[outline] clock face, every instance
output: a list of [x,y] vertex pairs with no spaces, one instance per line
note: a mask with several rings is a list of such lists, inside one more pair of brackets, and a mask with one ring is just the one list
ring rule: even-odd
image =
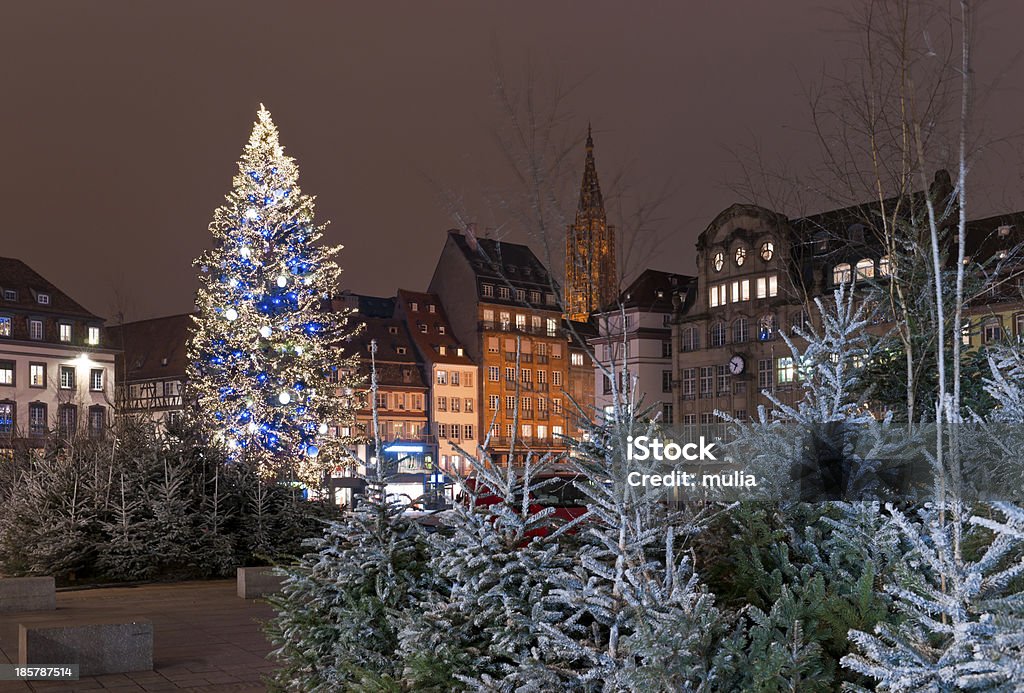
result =
[[745,362],[742,356],[738,355],[734,355],[730,360],[728,365],[731,373],[737,375],[743,372],[745,366]]

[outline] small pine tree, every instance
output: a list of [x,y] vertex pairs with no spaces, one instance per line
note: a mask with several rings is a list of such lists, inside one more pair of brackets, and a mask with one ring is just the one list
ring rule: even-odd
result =
[[556,540],[551,540],[553,507],[537,509],[534,500],[553,479],[537,479],[550,469],[554,458],[527,453],[523,467],[493,465],[486,456],[474,463],[474,472],[466,486],[468,501],[457,505],[447,517],[444,529],[430,537],[429,547],[435,558],[431,566],[438,582],[426,602],[421,605],[422,617],[411,621],[400,635],[406,666],[406,681],[414,690],[463,688],[482,691],[517,690],[556,690],[564,687],[566,678],[544,664],[540,646],[546,635],[541,624],[557,622],[563,614],[545,609],[549,575],[569,565]]
[[849,633],[858,651],[843,658],[843,665],[875,681],[879,691],[963,690],[1018,691],[1022,680],[1020,663],[1024,657],[1024,593],[1021,582],[1024,564],[1020,548],[1024,537],[1024,512],[1015,506],[999,504],[1008,521],[1001,523],[976,516],[970,522],[993,533],[982,545],[977,559],[960,556],[956,535],[963,536],[970,525],[963,521],[964,511],[956,506],[947,508],[944,519],[934,508],[920,511],[921,523],[914,523],[904,514],[890,507],[893,519],[907,545],[906,568],[898,581],[885,585],[903,619],[899,624],[880,623],[871,634],[855,630]]

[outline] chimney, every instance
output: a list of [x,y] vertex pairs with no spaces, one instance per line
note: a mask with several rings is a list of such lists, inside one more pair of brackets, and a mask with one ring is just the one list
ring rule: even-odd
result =
[[478,245],[476,235],[476,227],[475,223],[468,223],[465,228],[463,234],[471,250],[475,252],[478,250]]

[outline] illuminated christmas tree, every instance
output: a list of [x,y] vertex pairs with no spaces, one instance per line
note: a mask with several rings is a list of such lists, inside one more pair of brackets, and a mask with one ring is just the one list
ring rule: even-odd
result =
[[256,465],[265,474],[292,473],[309,486],[319,486],[324,469],[339,463],[344,441],[328,435],[330,425],[351,421],[351,410],[346,404],[345,389],[354,385],[347,374],[355,372],[352,357],[345,357],[345,339],[355,331],[348,313],[330,311],[330,298],[337,290],[340,270],[332,258],[341,248],[318,244],[325,225],[314,224],[314,198],[299,191],[297,163],[284,153],[269,112],[262,105],[225,203],[216,210],[210,227],[215,245],[195,262],[201,271],[194,332],[189,351],[189,380],[196,402],[196,411],[216,442],[225,445],[232,459]]

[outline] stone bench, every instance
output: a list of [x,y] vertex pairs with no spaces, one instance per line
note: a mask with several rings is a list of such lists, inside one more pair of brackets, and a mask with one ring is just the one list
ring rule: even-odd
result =
[[236,577],[238,598],[252,599],[279,592],[284,576],[274,575],[274,567],[238,567]]
[[88,676],[153,670],[153,626],[149,620],[69,621],[54,619],[19,625],[19,641],[18,662],[19,666],[42,665],[79,664],[79,676]]
[[12,612],[54,610],[56,606],[54,577],[42,577],[0,578],[0,612]]

